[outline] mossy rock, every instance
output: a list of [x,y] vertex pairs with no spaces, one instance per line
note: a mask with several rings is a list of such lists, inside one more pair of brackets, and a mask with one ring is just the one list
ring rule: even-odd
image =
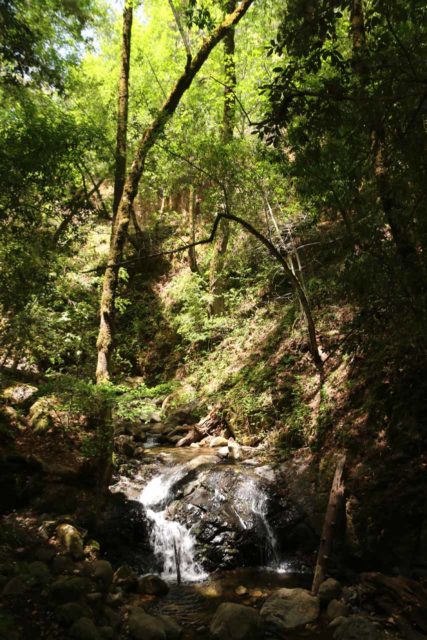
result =
[[56,534],[59,542],[64,551],[71,554],[76,559],[81,559],[84,557],[83,540],[82,536],[78,529],[71,524],[63,523],[56,528]]
[[30,575],[34,580],[36,584],[42,585],[46,585],[51,582],[52,578],[51,574],[47,566],[44,562],[40,561],[34,561],[29,565],[28,570]]
[[75,622],[70,629],[70,635],[73,640],[100,640],[101,636],[97,628],[94,623],[90,618],[86,617],[82,617]]
[[38,399],[31,407],[29,413],[29,422],[35,433],[42,433],[53,427],[55,425],[54,412],[58,410],[59,402],[55,396],[45,396]]
[[80,600],[82,596],[91,593],[93,590],[93,584],[88,578],[78,577],[68,577],[59,579],[52,584],[50,588],[50,593],[51,599],[55,602],[62,604],[70,602],[76,602]]
[[38,388],[34,386],[29,384],[22,383],[18,384],[12,385],[4,389],[2,395],[3,398],[8,404],[21,407],[28,407],[36,394],[38,393]]
[[77,602],[69,602],[59,606],[56,611],[56,618],[63,624],[67,626],[71,625],[81,618],[91,618],[93,614],[88,606]]

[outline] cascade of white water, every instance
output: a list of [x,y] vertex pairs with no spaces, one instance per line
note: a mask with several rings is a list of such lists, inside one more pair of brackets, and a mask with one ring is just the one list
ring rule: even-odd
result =
[[266,541],[265,548],[265,559],[269,568],[274,568],[278,567],[280,562],[278,542],[274,532],[267,518],[268,510],[268,497],[264,489],[252,478],[247,478],[240,486],[238,490],[239,496],[243,503],[247,503],[249,507],[249,512],[255,515],[261,523],[265,532]]
[[195,541],[189,530],[180,523],[167,518],[166,508],[171,489],[185,473],[183,465],[172,470],[156,476],[145,486],[140,495],[139,500],[146,510],[147,516],[152,523],[151,542],[155,554],[163,563],[162,576],[168,580],[177,580],[177,563],[179,563],[180,575],[182,580],[186,582],[199,581],[204,579],[206,575],[194,557],[195,547]]

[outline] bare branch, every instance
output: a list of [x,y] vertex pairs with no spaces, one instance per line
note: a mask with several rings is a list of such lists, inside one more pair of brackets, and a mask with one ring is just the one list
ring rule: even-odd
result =
[[[229,212],[226,190],[224,192],[226,199],[225,204],[227,213],[219,213],[216,217],[209,237],[194,243],[190,243],[175,249],[135,259],[108,264],[100,269],[107,270],[116,270],[121,266],[125,266],[146,259],[172,254],[189,249],[198,245],[211,243],[214,239],[221,219],[226,219],[237,223],[261,242],[269,252],[281,265],[292,286],[298,297],[307,325],[307,329],[309,336],[310,350],[314,363],[321,374],[323,367],[323,363],[318,346],[315,326],[309,302],[305,292],[298,278],[289,266],[286,259],[270,240],[249,223],[245,220]],[[99,268],[86,271],[85,273],[96,272]]]
[[187,33],[183,27],[181,21],[179,14],[174,4],[173,0],[168,0],[171,9],[180,34],[187,54],[187,64],[191,63],[192,56],[189,38]]
[[237,94],[233,88],[233,87],[225,83],[210,74],[208,77],[228,90],[232,93],[241,110],[243,114],[247,120],[250,126],[254,126],[256,123],[253,122],[250,117]]

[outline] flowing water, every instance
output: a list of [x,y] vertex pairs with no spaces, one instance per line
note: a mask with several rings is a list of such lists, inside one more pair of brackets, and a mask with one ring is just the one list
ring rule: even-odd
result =
[[163,566],[162,577],[169,581],[177,580],[179,571],[179,581],[188,582],[202,581],[207,575],[195,559],[195,541],[189,530],[179,522],[168,519],[166,510],[170,496],[171,489],[183,476],[185,472],[185,467],[181,465],[176,468],[158,475],[151,479],[141,492],[139,500],[146,510],[147,516],[152,523],[151,542],[155,554]]
[[[310,587],[311,577],[309,569],[293,558],[282,558],[279,544],[268,517],[269,496],[265,487],[250,467],[239,462],[232,468],[237,470],[232,502],[222,491],[220,479],[222,473],[227,473],[227,464],[211,462],[211,473],[214,477],[218,470],[218,482],[215,486],[213,500],[233,512],[237,523],[241,530],[250,532],[256,529],[263,542],[263,554],[258,567],[245,567],[219,571],[210,574],[203,568],[203,558],[190,524],[184,524],[182,514],[179,521],[171,515],[170,508],[174,501],[183,499],[182,485],[188,481],[189,466],[202,456],[212,458],[212,450],[177,449],[154,447],[146,452],[147,456],[139,472],[132,478],[122,477],[113,490],[122,491],[143,505],[151,528],[150,543],[161,570],[162,577],[170,583],[170,591],[166,596],[146,602],[144,606],[153,613],[171,615],[184,627],[184,640],[204,640],[210,637],[208,629],[214,613],[220,603],[233,601],[259,608],[270,594],[280,587]],[[309,637],[325,640],[331,638],[329,630]],[[151,472],[147,475],[142,472],[148,462],[151,466]],[[200,481],[197,467],[190,479],[191,483],[195,473],[196,479]],[[177,565],[179,565],[181,584],[177,583]],[[289,638],[300,638],[306,635],[292,634]]]
[[[240,500],[248,502],[250,511],[264,529],[265,540],[264,553],[264,560],[263,565],[268,568],[275,569],[280,567],[280,556],[278,542],[275,534],[267,518],[268,512],[268,494],[257,484],[253,478],[249,478],[239,486],[238,491]],[[243,521],[243,525],[245,528],[249,525]]]
[[[194,535],[181,516],[180,521],[171,516],[169,506],[176,498],[177,487],[193,467],[190,465],[203,459],[216,460],[209,448],[204,450],[163,448],[152,446],[147,450],[147,458],[140,467],[142,472],[148,463],[156,462],[154,474],[146,478],[138,472],[133,478],[121,477],[113,490],[125,492],[129,498],[138,500],[144,507],[151,528],[150,543],[164,579],[169,582],[200,583],[208,578],[208,573],[204,570]],[[269,497],[266,489],[251,468],[245,467],[238,462],[236,466],[239,470],[233,490],[233,501],[221,492],[221,474],[227,470],[227,464],[210,462],[214,474],[218,473],[218,479],[214,491],[214,500],[233,513],[240,528],[247,531],[256,530],[258,537],[263,541],[259,565],[265,570],[283,574],[293,572],[294,566],[281,558],[279,546],[275,533],[268,519],[268,509]]]

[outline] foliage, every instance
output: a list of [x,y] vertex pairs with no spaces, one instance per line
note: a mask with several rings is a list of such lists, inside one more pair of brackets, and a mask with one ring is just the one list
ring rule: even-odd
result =
[[[214,247],[209,243],[195,247],[197,272],[190,271],[188,251],[168,252],[209,236],[216,215],[226,208],[248,221],[285,254],[307,293],[328,367],[338,359],[354,364],[354,386],[342,384],[343,396],[379,423],[388,425],[390,439],[411,450],[423,447],[420,434],[404,438],[383,416],[392,416],[399,425],[409,413],[403,388],[409,383],[416,421],[423,422],[420,371],[424,371],[427,286],[426,165],[422,150],[426,137],[425,63],[427,46],[423,2],[371,0],[364,2],[364,37],[356,44],[350,3],[298,0],[257,2],[236,30],[236,123],[233,140],[224,144],[222,133],[225,78],[222,46],[216,49],[187,94],[169,126],[148,157],[136,201],[116,298],[116,346],[112,372],[114,381],[140,375],[146,384],[130,391],[126,385],[93,386],[98,302],[110,231],[121,23],[120,13],[104,11],[92,0],[62,3],[48,0],[43,8],[25,0],[0,1],[1,28],[6,32],[0,50],[4,70],[2,81],[0,176],[0,349],[5,362],[26,363],[53,377],[65,407],[95,416],[106,404],[122,419],[144,419],[157,410],[160,399],[172,392],[176,405],[196,400],[202,408],[222,400],[238,435],[255,440],[274,432],[284,451],[309,444],[316,453],[334,440],[350,447],[354,432],[341,416],[347,411],[322,390],[317,412],[300,308],[282,270],[256,241],[232,223],[224,264],[224,315],[210,316],[209,271]],[[142,131],[151,121],[186,62],[186,52],[168,1],[150,0],[135,12],[132,40],[129,116],[129,158]],[[193,52],[223,15],[223,4],[205,1],[176,4]],[[362,395],[363,379],[370,392]]]
[[98,5],[92,0],[45,0],[42,4],[24,0],[0,0],[0,63],[2,68],[1,81],[9,83],[28,82],[38,83],[42,82],[59,87],[63,86],[64,76],[71,62],[75,62],[78,51],[78,42],[85,39],[85,30],[89,23],[93,22],[98,13]]

